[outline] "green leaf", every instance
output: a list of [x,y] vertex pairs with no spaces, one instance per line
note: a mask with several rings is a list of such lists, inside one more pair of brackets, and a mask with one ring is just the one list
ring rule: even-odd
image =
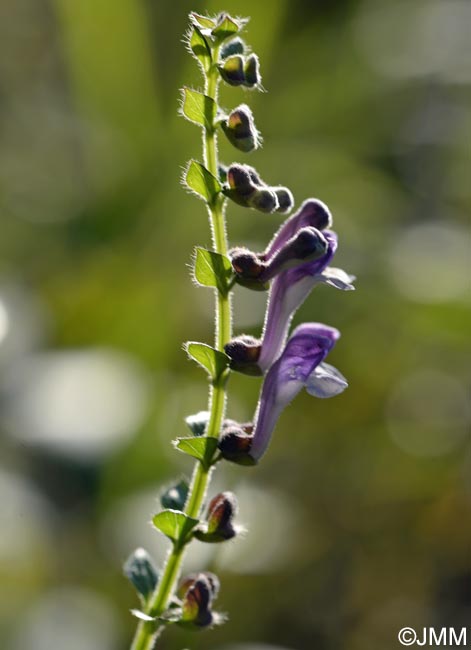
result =
[[197,24],[201,27],[211,29],[215,27],[216,21],[212,19],[207,16],[200,15],[195,12],[191,12],[190,17],[194,25]]
[[195,279],[200,285],[217,288],[222,295],[226,295],[229,289],[233,274],[232,264],[228,257],[209,250],[198,247],[196,249],[196,256],[194,270]]
[[187,539],[191,531],[199,522],[198,520],[187,515],[179,511],[171,509],[167,509],[153,516],[152,522],[155,527],[172,541],[178,544],[183,544]]
[[189,485],[188,483],[184,478],[177,483],[167,488],[160,498],[160,502],[163,508],[178,510],[183,510],[188,495]]
[[199,29],[198,27],[194,26],[189,41],[190,48],[194,56],[202,66],[204,71],[208,71],[212,62],[212,56],[210,47],[205,37]]
[[204,437],[189,437],[177,438],[174,444],[177,449],[195,458],[201,462],[207,470],[210,466],[219,441],[215,438],[202,436]]
[[223,372],[229,367],[230,359],[225,353],[221,352],[206,344],[198,342],[188,342],[185,347],[188,354],[192,358],[209,373],[210,376],[213,381],[217,381]]
[[211,32],[218,42],[220,43],[226,39],[232,37],[238,32],[240,28],[239,24],[228,15],[223,15],[221,20],[215,28]]
[[213,129],[217,111],[217,105],[213,99],[197,91],[184,87],[182,90],[182,113],[188,120],[207,129]]
[[222,189],[218,179],[211,174],[202,164],[194,160],[191,160],[185,173],[184,179],[188,188],[210,204],[212,204],[217,195]]
[[152,559],[145,549],[141,548],[137,548],[127,559],[123,567],[124,574],[131,582],[145,603],[156,587],[158,580],[158,574]]

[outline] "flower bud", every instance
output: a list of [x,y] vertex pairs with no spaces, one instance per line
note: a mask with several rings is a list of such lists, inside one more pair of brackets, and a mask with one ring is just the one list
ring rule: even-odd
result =
[[177,595],[179,599],[183,599],[185,595],[189,589],[196,581],[202,574],[208,582],[210,587],[211,599],[214,600],[217,596],[219,592],[220,587],[220,583],[218,577],[214,573],[206,571],[206,572],[195,573],[191,573],[184,577],[180,583],[177,590]]
[[293,196],[291,192],[288,188],[284,187],[273,187],[272,189],[275,193],[277,197],[278,201],[278,207],[277,212],[283,213],[287,213],[292,209],[294,204],[294,200]]
[[229,141],[238,149],[245,152],[249,152],[255,149],[259,146],[260,140],[258,132],[255,126],[252,113],[248,105],[242,104],[231,112],[226,121],[221,124],[222,127]]
[[254,184],[260,186],[264,186],[266,185],[262,180],[256,169],[254,167],[247,165],[245,165],[245,169],[246,169],[248,173],[250,178]]
[[265,265],[265,270],[259,276],[259,280],[266,282],[276,276],[282,271],[319,258],[326,253],[328,244],[322,233],[315,228],[311,227],[306,227],[300,229],[296,234],[285,243]]
[[[288,189],[283,187],[270,187],[261,179],[257,171],[251,166],[233,163],[227,171],[227,180],[229,187],[223,190],[224,194],[239,204],[244,206],[253,208],[266,213],[271,213],[286,210],[292,200],[292,196]],[[281,210],[278,198],[278,193],[282,201]]]
[[232,339],[230,342],[225,345],[224,350],[231,360],[230,367],[234,370],[249,375],[256,376],[260,376],[262,373],[257,363],[261,349],[261,345],[260,340],[248,335],[242,335]]
[[201,411],[197,413],[186,417],[185,422],[191,431],[195,436],[200,436],[204,435],[209,419],[210,415],[208,411]]
[[236,55],[243,55],[245,50],[245,45],[243,41],[240,37],[236,37],[223,45],[220,51],[220,55],[221,59],[225,59],[231,56]]
[[264,271],[266,264],[260,260],[257,254],[245,248],[234,248],[229,254],[233,268],[236,274],[246,279],[257,279]]
[[218,495],[212,499],[208,507],[207,522],[204,528],[200,529],[196,529],[194,533],[195,537],[201,541],[212,543],[222,542],[232,538],[238,533],[233,524],[233,520],[236,514],[237,508],[237,503],[234,495],[229,492],[225,492]]
[[225,459],[238,464],[245,465],[253,465],[257,463],[250,455],[250,451],[252,443],[252,436],[246,433],[242,427],[238,426],[223,428],[222,436],[219,442],[218,447],[222,455]]
[[236,190],[241,194],[248,195],[255,191],[256,188],[251,176],[249,167],[234,163],[227,170],[227,181],[231,189]]
[[225,190],[225,194],[235,202],[240,205],[248,208],[248,199],[257,191],[257,187],[253,182],[249,173],[245,166],[234,163],[227,169],[227,182],[229,186],[229,190]]
[[278,200],[276,194],[269,188],[267,187],[256,191],[251,194],[247,201],[248,206],[265,213],[272,213],[278,210]]
[[131,554],[125,563],[123,569],[126,576],[131,582],[143,600],[145,602],[153,592],[158,582],[158,573],[156,568],[152,559],[145,549],[139,547]]
[[244,58],[239,54],[227,57],[220,66],[219,64],[219,71],[224,81],[230,85],[237,86],[245,84],[246,79],[244,71]]
[[333,223],[333,219],[329,209],[324,203],[316,199],[312,199],[309,203],[306,204],[306,211],[309,211],[310,224],[319,230],[323,230],[331,228]]
[[207,577],[204,573],[200,573],[188,589],[182,599],[182,613],[181,622],[187,624],[189,623],[198,627],[208,627],[213,621],[213,616],[210,608],[212,599],[212,591],[211,584]]
[[257,55],[251,53],[247,58],[245,62],[244,69],[245,76],[244,85],[251,88],[261,85],[261,79],[259,61]]

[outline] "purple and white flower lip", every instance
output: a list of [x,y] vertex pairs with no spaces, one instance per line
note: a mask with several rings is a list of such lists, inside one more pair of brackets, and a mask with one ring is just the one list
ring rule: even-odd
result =
[[282,411],[304,387],[309,393],[318,397],[325,398],[337,395],[347,387],[347,382],[340,372],[323,361],[338,339],[340,334],[337,329],[318,323],[305,323],[296,328],[289,339],[282,353],[266,374],[262,387],[254,421],[253,432],[241,428],[233,427],[227,430],[221,439],[219,447],[224,457],[235,462],[246,464],[256,464],[267,450],[276,423]]

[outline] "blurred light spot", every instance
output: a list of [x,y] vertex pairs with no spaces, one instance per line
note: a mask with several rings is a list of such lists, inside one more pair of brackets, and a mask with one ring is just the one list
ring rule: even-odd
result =
[[27,612],[23,612],[18,620],[17,632],[5,650],[52,650],[56,649],[79,650],[115,650],[119,645],[119,619],[107,601],[91,590],[75,587],[69,587],[56,590],[47,594]]
[[17,285],[12,284],[0,287],[0,363],[8,363],[32,351],[42,342],[47,326],[47,314],[43,304],[32,294],[24,288]]
[[434,223],[427,223],[413,226],[407,229],[403,233],[397,232],[395,240],[391,248],[389,257],[391,277],[399,292],[407,298],[418,302],[431,303],[450,301],[462,298],[470,291],[470,261],[469,232],[457,225]]
[[365,3],[354,26],[358,49],[364,53],[366,61],[382,75],[400,79],[428,75],[432,75],[450,83],[469,83],[471,79],[471,59],[469,55],[469,26],[471,19],[471,4],[464,0],[433,1],[427,0],[412,2],[401,0],[394,2],[379,2],[371,0]]
[[50,507],[46,500],[39,494],[37,488],[19,475],[0,469],[0,528],[2,532],[0,536],[0,562],[3,566],[2,571],[32,567],[38,564],[38,553],[43,558],[43,553],[51,547],[48,532],[53,514]]
[[0,346],[7,335],[10,328],[9,318],[7,310],[5,305],[0,298]]
[[[248,531],[222,547],[216,559],[217,566],[224,570],[242,574],[255,574],[275,571],[288,564],[297,552],[301,539],[296,535],[296,531],[302,531],[302,517],[298,506],[289,501],[283,494],[256,486],[252,483],[242,483],[234,489],[239,505],[239,520]],[[290,534],[285,534],[288,529]]]
[[[104,551],[108,555],[112,554],[117,564],[122,564],[132,551],[138,547],[144,547],[160,566],[164,563],[169,547],[169,541],[153,527],[151,522],[152,516],[162,510],[158,496],[163,490],[164,485],[158,485],[153,489],[135,494],[115,502],[106,515],[103,521],[100,535]],[[194,543],[188,546],[184,562],[184,572],[201,570],[208,566],[213,556],[214,550],[210,544]]]
[[96,349],[83,351],[51,352],[28,357],[14,367],[1,386],[7,397],[5,420],[6,429],[19,440],[29,444],[43,446],[65,455],[90,459],[108,453],[128,440],[133,435],[145,416],[148,397],[148,387],[142,370],[130,359],[123,355],[109,351]]
[[390,435],[399,447],[412,455],[430,457],[441,455],[454,450],[463,440],[468,432],[470,411],[467,393],[464,387],[456,378],[434,369],[421,371],[407,376],[396,386],[391,395],[388,406],[387,419]]

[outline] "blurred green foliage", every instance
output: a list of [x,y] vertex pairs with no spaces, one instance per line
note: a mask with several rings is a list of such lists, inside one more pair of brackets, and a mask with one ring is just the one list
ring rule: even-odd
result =
[[[289,186],[298,204],[313,195],[330,206],[341,244],[335,264],[358,276],[358,291],[348,295],[320,286],[294,320],[319,320],[339,328],[343,335],[330,360],[351,382],[344,395],[324,402],[304,395],[282,416],[270,451],[257,469],[218,469],[218,485],[248,493],[239,518],[250,525],[247,537],[209,565],[223,578],[219,606],[230,613],[229,624],[200,636],[172,630],[161,642],[164,648],[221,649],[229,643],[258,641],[297,650],[370,650],[397,648],[397,631],[404,626],[464,626],[471,612],[469,549],[471,538],[471,455],[469,445],[469,306],[469,134],[470,56],[464,30],[470,7],[465,1],[292,0],[204,2],[158,0],[18,0],[0,5],[0,364],[0,447],[1,451],[0,632],[6,650],[126,648],[135,624],[128,610],[137,602],[120,569],[133,544],[155,543],[156,555],[166,547],[147,523],[154,514],[152,496],[174,476],[191,470],[185,458],[171,451],[170,440],[185,433],[183,417],[206,407],[206,378],[182,353],[183,340],[211,341],[214,320],[211,292],[193,287],[188,272],[194,246],[211,243],[204,207],[181,189],[178,177],[187,159],[200,156],[200,133],[177,115],[180,86],[200,86],[199,73],[181,43],[189,10],[250,15],[246,38],[260,58],[266,95],[224,87],[221,102],[229,108],[247,100],[264,138],[264,147],[246,159],[271,181]],[[263,248],[282,219],[228,206],[229,242]],[[263,317],[264,295],[236,291],[235,331],[258,335]],[[251,419],[260,380],[235,376],[230,380],[230,417]],[[98,354],[111,387],[103,394],[104,375],[81,397],[95,371],[81,352]],[[221,157],[226,162],[243,159],[221,136]],[[249,516],[250,494],[261,510]],[[97,451],[106,424],[110,434]]]

